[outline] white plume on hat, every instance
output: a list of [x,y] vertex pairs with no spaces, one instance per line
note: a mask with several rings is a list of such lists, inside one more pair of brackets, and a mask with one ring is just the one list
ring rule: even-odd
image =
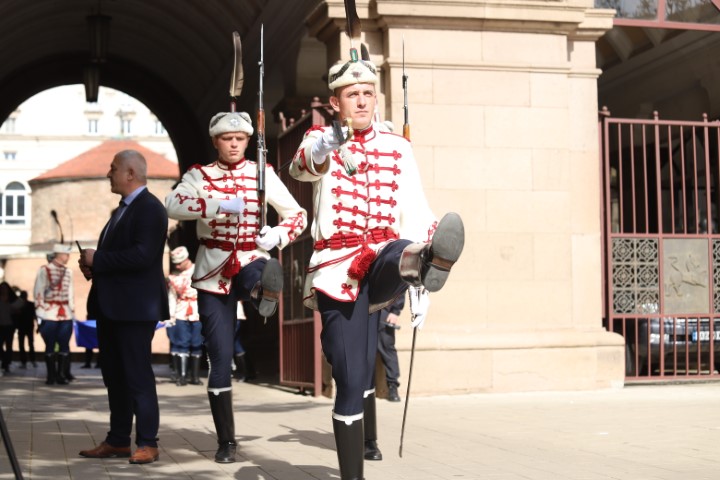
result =
[[209,135],[212,137],[225,133],[232,132],[244,132],[251,136],[254,132],[250,115],[245,112],[220,112],[213,116],[209,124]]
[[172,250],[170,254],[171,262],[174,264],[178,264],[189,258],[189,252],[185,246],[179,246]]
[[71,245],[67,245],[60,243],[58,243],[53,245],[53,253],[64,253],[68,254],[71,253],[72,249]]
[[354,61],[352,60],[345,63],[337,63],[330,68],[328,75],[328,85],[331,91],[347,85],[366,83],[377,85],[378,81],[376,66],[368,60],[360,60]]

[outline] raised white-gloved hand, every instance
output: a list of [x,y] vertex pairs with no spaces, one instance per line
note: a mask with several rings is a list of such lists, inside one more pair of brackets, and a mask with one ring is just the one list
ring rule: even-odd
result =
[[267,225],[262,228],[259,235],[255,239],[255,243],[261,248],[268,251],[280,244],[281,240],[280,232],[282,227],[277,226],[273,228]]
[[421,329],[424,325],[429,307],[430,303],[429,292],[423,287],[408,286],[408,293],[410,304],[410,311],[412,316],[411,327]]
[[219,213],[224,213],[239,214],[243,211],[245,204],[242,198],[233,198],[231,199],[221,200],[219,208]]
[[[332,128],[327,128],[323,133],[316,141],[313,145],[311,151],[311,156],[314,163],[321,164],[325,162],[328,154],[339,147],[343,139],[337,139]],[[347,127],[343,127],[343,135],[347,135]]]

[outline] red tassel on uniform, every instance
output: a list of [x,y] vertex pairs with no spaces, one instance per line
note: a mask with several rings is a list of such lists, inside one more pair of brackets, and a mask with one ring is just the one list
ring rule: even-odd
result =
[[192,305],[189,300],[188,302],[188,306],[186,310],[186,318],[190,318],[191,315],[192,317],[193,312]]
[[57,314],[58,318],[63,318],[66,316],[66,312],[62,304],[60,304],[58,310]]
[[234,250],[223,268],[222,272],[222,276],[226,278],[232,278],[239,273],[241,268],[240,264],[235,253]]
[[361,281],[367,273],[372,263],[376,257],[376,252],[364,245],[363,246],[361,252],[354,258],[348,270],[348,277],[354,280]]

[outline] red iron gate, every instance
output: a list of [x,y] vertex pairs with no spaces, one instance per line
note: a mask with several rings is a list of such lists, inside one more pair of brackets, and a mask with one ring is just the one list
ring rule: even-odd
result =
[[280,384],[311,390],[315,396],[328,392],[331,388],[330,382],[323,383],[323,360],[320,343],[321,322],[318,314],[306,308],[302,303],[305,271],[313,251],[313,244],[309,228],[313,220],[312,185],[307,182],[299,182],[289,177],[288,165],[297,149],[305,132],[313,125],[326,125],[332,118],[332,112],[316,98],[312,103],[310,111],[302,115],[300,119],[288,125],[283,119],[282,131],[278,137],[278,157],[279,175],[299,204],[306,209],[308,216],[308,228],[295,242],[280,252],[280,258],[284,271],[284,284],[283,295],[279,310],[279,326]]
[[603,211],[604,319],[606,329],[622,334],[626,341],[626,376],[631,380],[658,378],[696,378],[717,375],[720,368],[720,128],[720,122],[704,120],[697,122],[659,120],[656,112],[653,119],[614,119],[604,110],[600,122]]

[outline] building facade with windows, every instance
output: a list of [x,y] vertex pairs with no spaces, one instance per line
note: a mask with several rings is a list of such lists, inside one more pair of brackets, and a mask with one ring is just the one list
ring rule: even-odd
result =
[[0,128],[0,246],[0,259],[33,251],[31,228],[34,214],[50,216],[50,212],[33,212],[31,180],[67,161],[109,140],[132,140],[176,163],[177,159],[173,145],[159,120],[145,105],[127,94],[108,88],[100,88],[98,103],[87,103],[82,85],[68,85],[54,88],[35,95],[20,105],[5,121]]

